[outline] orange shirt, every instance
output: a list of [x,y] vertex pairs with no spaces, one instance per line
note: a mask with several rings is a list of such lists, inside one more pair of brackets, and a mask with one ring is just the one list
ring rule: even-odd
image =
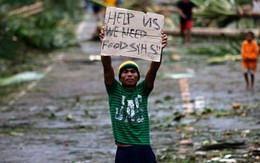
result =
[[250,43],[246,40],[244,41],[243,41],[241,49],[242,57],[242,58],[246,59],[244,58],[253,59],[257,59],[258,57],[258,55],[259,49],[256,41],[254,40]]

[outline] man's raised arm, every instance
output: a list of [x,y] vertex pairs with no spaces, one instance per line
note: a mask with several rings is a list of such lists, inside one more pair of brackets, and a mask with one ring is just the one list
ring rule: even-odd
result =
[[[148,89],[153,89],[154,85],[154,83],[158,69],[159,69],[162,61],[162,55],[161,58],[160,62],[151,62],[150,67],[146,75],[145,80],[146,84]],[[162,52],[165,47],[166,47],[167,43],[167,35],[162,32]]]
[[[104,81],[106,85],[112,85],[114,81],[115,76],[114,74],[114,70],[112,66],[111,56],[101,56],[101,60],[103,67],[104,77]],[[102,28],[99,35],[101,42],[104,38],[104,34],[105,32],[104,28]]]

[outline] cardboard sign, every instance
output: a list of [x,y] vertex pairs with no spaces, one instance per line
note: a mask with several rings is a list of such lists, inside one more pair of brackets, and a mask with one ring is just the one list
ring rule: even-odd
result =
[[148,60],[159,62],[161,57],[161,41],[162,43],[161,33],[164,23],[164,16],[159,14],[151,13],[147,13],[119,8],[113,7],[107,7],[106,11],[105,22],[105,37],[102,43],[101,50],[101,55],[105,55],[124,56],[143,59]]

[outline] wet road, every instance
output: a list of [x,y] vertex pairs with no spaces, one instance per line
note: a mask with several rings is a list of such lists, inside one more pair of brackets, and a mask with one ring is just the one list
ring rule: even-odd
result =
[[[46,77],[39,81],[35,82],[33,86],[25,87],[22,93],[10,103],[1,105],[0,124],[0,162],[27,162],[31,163],[40,162],[56,163],[61,162],[113,162],[116,148],[113,141],[106,94],[103,82],[103,72],[100,61],[91,61],[90,56],[96,58],[100,51],[100,42],[84,41],[79,48],[72,48],[68,50],[54,52],[48,66],[42,71],[47,73]],[[211,66],[204,62],[202,58],[184,55],[179,62],[170,60],[173,52],[177,46],[170,43],[165,52],[171,53],[164,56],[164,62],[159,72],[155,87],[149,102],[151,121],[151,134],[152,144],[159,162],[170,162],[164,158],[190,154],[209,138],[213,140],[224,140],[228,139],[233,140],[244,140],[249,145],[252,140],[259,140],[256,136],[260,130],[259,122],[260,80],[257,80],[255,93],[246,92],[244,88],[244,82],[241,76],[240,63],[236,62],[220,65]],[[214,114],[202,116],[185,115],[178,122],[176,118],[176,113],[183,114],[187,111],[183,108],[182,89],[179,81],[182,77],[170,76],[175,74],[190,74],[194,75],[185,81],[189,88],[189,96],[192,109],[197,112],[195,105],[197,97],[202,97],[204,107],[199,109],[211,109],[215,111],[225,112],[225,110],[232,110],[231,103],[236,102],[248,109],[247,115],[233,114],[219,117]],[[142,77],[150,64],[146,61],[135,60],[140,66]],[[124,58],[115,58],[114,63],[115,70]],[[190,146],[182,146],[182,140],[191,140]],[[240,134],[248,130],[252,137],[244,137]],[[226,135],[227,131],[234,134]]]

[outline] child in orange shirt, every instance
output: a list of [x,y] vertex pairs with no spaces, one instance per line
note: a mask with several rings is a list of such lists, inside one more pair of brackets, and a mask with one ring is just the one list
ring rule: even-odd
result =
[[[255,77],[254,73],[256,72],[257,68],[257,64],[259,52],[259,49],[257,43],[254,39],[255,38],[254,33],[250,31],[246,34],[246,38],[243,42],[241,48],[242,60],[242,64],[244,71],[244,76],[246,83],[246,88],[250,90],[253,90],[254,86],[254,81]],[[251,78],[250,82],[249,80],[249,74]]]

